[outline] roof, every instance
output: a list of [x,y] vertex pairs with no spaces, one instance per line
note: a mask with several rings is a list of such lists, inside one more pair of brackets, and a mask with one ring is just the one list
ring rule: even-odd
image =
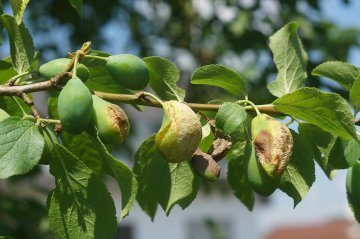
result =
[[356,223],[344,220],[337,220],[335,221],[327,222],[327,223],[311,225],[297,226],[285,227],[276,229],[269,233],[264,239],[360,239],[360,226]]

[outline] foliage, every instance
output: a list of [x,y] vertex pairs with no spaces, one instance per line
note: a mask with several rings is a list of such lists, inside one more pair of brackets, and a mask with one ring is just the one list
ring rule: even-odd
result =
[[[80,49],[69,54],[70,61],[59,74],[49,80],[40,77],[32,36],[22,20],[27,1],[10,1],[14,15],[2,14],[1,21],[9,38],[11,56],[0,61],[0,107],[12,116],[0,121],[0,178],[7,178],[26,174],[38,165],[44,151],[45,137],[52,143],[49,161],[50,173],[55,177],[55,188],[48,194],[47,207],[50,229],[56,238],[112,238],[116,229],[116,214],[114,202],[103,181],[103,176],[108,175],[118,183],[121,191],[121,211],[117,213],[121,219],[129,214],[136,200],[144,212],[154,219],[159,205],[168,216],[175,204],[184,209],[196,198],[201,179],[195,172],[190,162],[192,154],[217,162],[225,157],[228,163],[227,180],[235,195],[251,211],[255,205],[254,192],[264,189],[266,196],[278,188],[294,200],[295,207],[305,198],[315,180],[314,162],[318,163],[331,180],[336,169],[347,169],[357,164],[360,157],[360,137],[355,125],[359,123],[355,113],[359,111],[359,85],[360,73],[355,66],[339,61],[324,62],[314,70],[313,74],[327,77],[339,83],[349,97],[350,102],[339,94],[324,92],[314,87],[306,87],[308,58],[298,33],[298,23],[289,22],[270,37],[270,47],[278,73],[276,80],[268,84],[269,91],[276,99],[260,106],[249,100],[252,96],[245,78],[236,71],[220,64],[212,64],[196,68],[191,77],[191,84],[221,88],[234,96],[236,100],[221,100],[219,104],[197,104],[184,102],[187,92],[177,85],[181,73],[175,63],[156,55],[140,59],[149,72],[149,85],[156,95],[143,91],[135,91],[117,83],[106,64],[111,54],[90,49],[90,43],[86,41]],[[141,110],[140,106],[164,107],[165,115],[162,127],[156,136],[149,136],[137,150],[133,169],[113,156],[110,149],[117,146],[104,144],[93,122],[75,122],[83,118],[71,118],[73,126],[81,124],[81,129],[74,135],[62,128],[64,121],[58,114],[58,91],[64,94],[65,99],[76,99],[73,105],[67,101],[67,107],[72,111],[83,99],[74,97],[79,93],[75,90],[66,91],[66,82],[61,79],[76,75],[79,63],[85,64],[90,73],[86,86],[78,80],[95,95],[106,100],[131,104]],[[249,125],[255,115],[270,114],[279,121],[285,116],[298,123],[292,125],[293,130],[287,134],[288,142],[281,141],[275,148],[268,142],[281,137],[283,132],[272,132],[267,124],[255,134],[265,134],[269,141],[261,142],[261,146],[269,148],[254,147],[254,138],[250,138],[251,129]],[[48,105],[51,119],[42,118],[32,100],[32,92],[52,91]],[[271,162],[279,174],[269,175],[258,161],[259,153],[254,150],[263,150],[266,154],[277,155]],[[175,152],[190,143],[193,130],[202,142],[195,141],[203,151],[191,144],[191,155],[185,158]],[[356,219],[360,218],[357,199],[348,195]],[[290,160],[284,160],[277,150],[286,147],[292,150]],[[52,140],[48,131],[51,126],[55,127],[60,144]],[[81,14],[82,0],[71,0],[70,4]],[[155,139],[166,137],[168,144],[160,150]],[[259,174],[254,174],[254,166],[249,167],[249,157]],[[270,192],[264,186],[272,184]],[[200,122],[202,122],[202,139],[200,133]],[[288,127],[282,124],[278,131]],[[139,74],[130,70],[126,74]],[[124,127],[116,123],[114,127]],[[170,102],[173,107],[166,107]]]

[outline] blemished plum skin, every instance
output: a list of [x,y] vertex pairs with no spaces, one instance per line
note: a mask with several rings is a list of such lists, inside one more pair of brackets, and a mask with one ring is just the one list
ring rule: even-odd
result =
[[130,127],[129,121],[127,116],[125,112],[119,106],[106,101],[97,96],[93,95],[93,100],[92,121],[98,131],[98,135],[103,142],[107,144],[119,144],[123,142],[127,137],[129,133]]

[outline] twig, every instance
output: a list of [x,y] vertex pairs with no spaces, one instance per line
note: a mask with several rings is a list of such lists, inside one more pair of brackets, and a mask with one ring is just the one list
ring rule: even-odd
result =
[[[41,91],[54,90],[58,90],[62,88],[58,86],[59,81],[63,78],[67,76],[71,76],[71,73],[66,71],[61,73],[47,81],[26,85],[12,86],[0,85],[0,96],[17,96],[21,93],[29,93]],[[66,70],[69,68],[68,66]]]
[[30,106],[31,109],[34,115],[35,119],[41,118],[40,117],[40,116],[36,108],[35,107],[34,102],[26,95],[27,94],[23,92],[19,94],[19,97],[21,97],[25,103],[29,106]]
[[[160,108],[162,107],[160,103],[155,100],[147,98],[139,97],[140,93],[134,95],[128,94],[117,94],[94,91],[94,94],[105,100],[111,101],[119,103],[123,103],[135,105],[140,105]],[[221,104],[207,104],[195,103],[191,103],[183,102],[191,108],[196,111],[211,111],[216,112],[220,108]],[[260,112],[267,113],[274,113],[282,115],[284,114],[275,109],[273,105],[256,105]],[[254,111],[253,106],[246,106],[244,110],[250,111]],[[0,94],[1,96],[1,91]]]

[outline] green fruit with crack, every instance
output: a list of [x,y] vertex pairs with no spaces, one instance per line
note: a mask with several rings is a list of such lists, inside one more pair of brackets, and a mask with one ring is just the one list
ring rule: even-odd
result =
[[99,136],[102,141],[107,144],[118,144],[123,142],[127,137],[129,133],[130,125],[126,113],[117,105],[108,102],[102,99],[97,96],[93,95],[93,99],[92,122],[96,127],[98,131]]
[[147,85],[149,81],[150,77],[149,71],[146,65],[143,60],[136,56],[128,54],[120,54],[114,55],[108,57],[106,64],[106,66],[114,80],[123,87],[134,90],[140,90],[144,89]]
[[1,122],[5,119],[11,116],[7,113],[7,112],[0,108],[0,122]]
[[[54,77],[63,71],[69,63],[70,63],[71,59],[65,58],[58,58],[60,59],[55,59],[44,64],[40,66],[39,71],[41,76],[47,80],[48,80]],[[89,77],[89,73],[90,74],[88,69],[85,65],[78,63],[77,66],[77,77],[81,79],[85,83]],[[69,77],[67,77],[68,81]]]
[[63,129],[72,134],[79,134],[85,130],[88,126],[91,119],[92,110],[93,104],[92,96],[89,90],[85,85],[80,79],[76,77],[69,80],[65,86],[62,90],[59,95],[58,102],[58,115]]
[[217,180],[220,175],[221,168],[217,162],[212,158],[212,156],[203,152],[198,148],[193,155],[191,159],[191,163],[192,167],[197,174],[208,181],[213,182]]
[[53,143],[59,143],[58,139],[54,131],[47,127],[46,129],[49,134],[49,135],[43,130],[40,131],[42,132],[45,142],[43,152],[41,158],[39,162],[42,164],[49,164],[51,156],[51,151],[53,147]]
[[200,122],[197,116],[191,108],[185,104],[172,100],[173,101],[168,101],[163,104],[164,116],[162,125],[155,138],[156,147],[168,162],[176,163],[191,159],[193,154],[199,145],[202,135],[202,130]]
[[277,121],[271,117],[265,114],[260,114],[254,118],[251,123],[251,135],[256,155],[261,165],[269,177],[276,178],[282,174],[286,167],[290,159],[292,153],[293,145],[293,140],[291,132],[287,126]]
[[246,165],[246,176],[249,183],[254,191],[263,196],[268,196],[272,194],[276,189],[278,186],[279,182],[279,178],[272,178],[267,175],[259,162],[259,161],[256,156],[255,150],[251,142],[249,142],[246,146],[245,148],[244,157]]
[[355,206],[360,207],[360,163],[359,161],[351,167],[347,169],[346,182],[346,188],[348,196],[349,201]]

